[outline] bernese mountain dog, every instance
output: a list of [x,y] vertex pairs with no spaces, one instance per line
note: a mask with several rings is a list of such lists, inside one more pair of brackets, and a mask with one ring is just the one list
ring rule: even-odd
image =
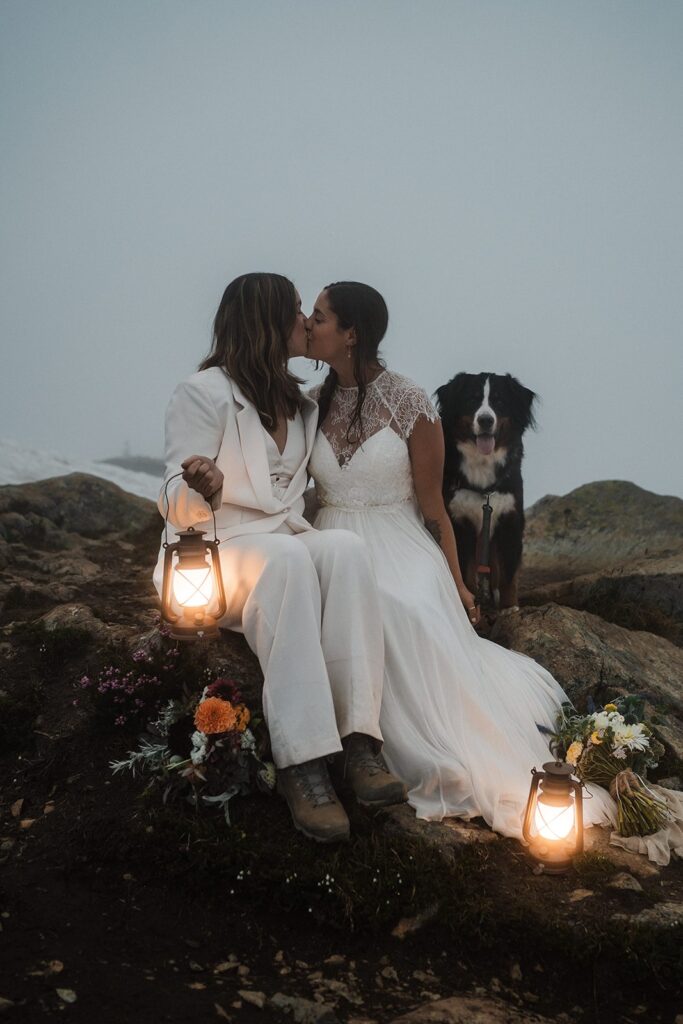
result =
[[521,561],[524,525],[523,484],[521,470],[524,432],[535,425],[533,410],[537,395],[509,374],[481,373],[459,373],[436,391],[437,407],[441,417],[445,439],[444,498],[454,527],[463,579],[470,590],[477,592],[478,537],[481,532],[485,495],[489,494],[492,508],[490,561],[491,565],[491,588],[501,609],[517,606],[517,577]]

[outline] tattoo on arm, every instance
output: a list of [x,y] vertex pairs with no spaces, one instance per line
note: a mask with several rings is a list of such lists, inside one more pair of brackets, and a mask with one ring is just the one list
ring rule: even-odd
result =
[[441,546],[442,532],[438,520],[434,519],[426,519],[424,522],[425,527],[432,536],[437,544],[437,545]]

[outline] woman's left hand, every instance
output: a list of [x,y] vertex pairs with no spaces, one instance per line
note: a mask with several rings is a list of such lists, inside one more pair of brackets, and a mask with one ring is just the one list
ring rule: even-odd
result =
[[480,609],[476,604],[476,600],[473,594],[466,588],[459,589],[459,595],[467,613],[469,620],[474,627],[479,623],[481,615]]

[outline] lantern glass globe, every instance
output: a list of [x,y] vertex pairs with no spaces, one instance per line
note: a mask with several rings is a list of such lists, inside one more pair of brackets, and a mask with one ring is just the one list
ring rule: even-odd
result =
[[173,577],[173,592],[175,599],[182,608],[197,608],[207,606],[211,600],[214,592],[213,579],[213,574],[210,566],[206,565],[200,568],[176,568]]
[[535,810],[534,823],[536,833],[546,840],[562,840],[567,838],[575,826],[575,816],[573,799],[568,805],[563,806],[551,805],[539,798]]

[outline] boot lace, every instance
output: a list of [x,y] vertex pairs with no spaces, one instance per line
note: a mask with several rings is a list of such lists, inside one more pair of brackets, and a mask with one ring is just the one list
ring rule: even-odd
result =
[[291,770],[297,784],[302,791],[305,799],[309,801],[315,806],[319,806],[336,802],[336,796],[325,767],[319,764],[313,765],[295,765]]
[[345,761],[345,775],[348,768],[352,765],[366,772],[371,777],[381,774],[389,775],[390,773],[382,755],[378,753],[375,753],[368,749],[352,749],[349,751]]

